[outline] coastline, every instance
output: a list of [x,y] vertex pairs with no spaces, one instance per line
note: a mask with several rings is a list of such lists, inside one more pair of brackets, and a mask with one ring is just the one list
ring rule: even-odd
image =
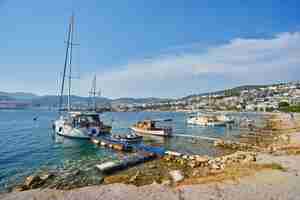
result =
[[228,180],[221,182],[214,182],[202,184],[185,185],[181,186],[173,187],[155,183],[139,187],[132,185],[127,185],[118,183],[100,186],[92,186],[66,191],[47,189],[39,190],[39,189],[20,192],[15,192],[7,194],[0,198],[4,200],[16,199],[20,200],[27,199],[39,199],[43,200],[50,199],[116,199],[145,199],[162,199],[160,200],[168,199],[172,200],[189,199],[201,199],[205,200],[212,199],[231,199],[235,200],[242,199],[297,199],[300,195],[300,191],[297,189],[300,178],[298,175],[300,163],[300,156],[282,156],[276,157],[274,161],[279,161],[283,163],[289,163],[282,166],[289,168],[286,172],[275,170],[269,170],[257,172],[253,175],[244,177],[237,180]]
[[[296,199],[300,195],[297,189],[300,178],[300,133],[298,129],[299,121],[294,121],[296,126],[290,130],[285,127],[286,120],[285,119],[286,115],[273,115],[281,118],[275,118],[276,123],[274,127],[278,130],[278,135],[274,136],[273,143],[266,146],[249,146],[249,144],[225,142],[226,146],[218,146],[218,141],[215,148],[224,148],[223,150],[229,149],[230,153],[225,155],[213,158],[209,158],[202,156],[171,155],[167,155],[161,158],[108,176],[103,179],[103,183],[99,185],[67,188],[49,188],[41,186],[33,187],[29,187],[23,191],[16,187],[12,193],[0,194],[1,199],[80,199],[199,199],[200,195],[202,199],[266,199]],[[258,137],[264,137],[267,135],[262,135],[258,132]]]

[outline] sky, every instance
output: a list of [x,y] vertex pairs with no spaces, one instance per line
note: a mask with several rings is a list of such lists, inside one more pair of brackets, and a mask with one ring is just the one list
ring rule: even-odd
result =
[[127,97],[181,97],[192,94],[218,90],[246,84],[265,84],[299,80],[300,66],[300,0],[294,0],[259,0],[243,1],[191,0],[187,1],[171,0],[124,0],[120,1],[114,0],[109,1],[89,0],[85,1],[57,0],[46,1],[30,0],[25,1],[9,0],[0,0],[0,91],[13,92],[30,92],[41,95],[58,93],[59,83],[63,69],[66,33],[70,15],[75,12],[75,41],[81,45],[74,48],[72,94],[87,96],[92,83],[93,76],[97,75],[97,85],[101,90],[103,96],[112,98]]

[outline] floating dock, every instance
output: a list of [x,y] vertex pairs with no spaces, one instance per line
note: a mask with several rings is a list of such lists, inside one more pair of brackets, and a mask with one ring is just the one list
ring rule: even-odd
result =
[[128,158],[121,160],[110,161],[100,164],[96,165],[95,167],[103,173],[112,173],[118,170],[126,169],[126,168],[152,160],[156,158],[157,156],[156,154],[152,153],[144,152],[140,152],[139,155]]
[[134,148],[130,145],[128,145],[124,143],[118,143],[110,142],[106,140],[98,138],[91,138],[91,142],[97,145],[113,149],[119,151],[132,151],[133,149]]

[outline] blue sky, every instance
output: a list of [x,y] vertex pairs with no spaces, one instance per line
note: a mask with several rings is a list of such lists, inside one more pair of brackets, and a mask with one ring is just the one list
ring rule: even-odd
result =
[[13,92],[18,91],[33,92],[39,94],[56,94],[58,90],[58,80],[62,70],[65,50],[64,43],[69,15],[74,11],[76,19],[76,32],[80,47],[75,50],[74,68],[76,76],[80,74],[80,79],[74,79],[73,93],[86,96],[90,87],[93,75],[97,73],[97,81],[103,92],[104,97],[179,97],[193,93],[198,93],[231,87],[242,84],[257,84],[295,80],[299,79],[300,65],[300,2],[296,0],[292,1],[259,0],[245,1],[200,1],[194,0],[186,1],[156,0],[148,1],[144,0],[100,1],[95,0],[83,1],[58,0],[46,1],[29,0],[25,1],[7,0],[0,0],[0,91],[6,91]]

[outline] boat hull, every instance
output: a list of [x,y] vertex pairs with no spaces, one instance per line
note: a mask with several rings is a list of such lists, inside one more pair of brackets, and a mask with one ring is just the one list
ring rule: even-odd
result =
[[68,138],[73,139],[82,139],[87,140],[91,138],[92,137],[86,136],[73,135],[61,133],[56,132],[57,135]]
[[226,126],[226,122],[202,122],[192,119],[188,119],[187,122],[188,124],[197,125],[205,127],[210,126]]
[[58,120],[54,122],[53,128],[54,130],[57,135],[69,138],[76,139],[89,139],[92,137],[98,136],[98,135],[106,133],[110,133],[111,129],[111,127],[110,126],[104,127],[101,130],[99,127],[83,128],[77,128],[73,127],[70,125],[65,125],[64,121],[62,120]]
[[171,131],[163,130],[148,130],[142,129],[135,127],[131,127],[131,131],[132,130],[137,133],[140,134],[145,134],[159,136],[171,136]]

